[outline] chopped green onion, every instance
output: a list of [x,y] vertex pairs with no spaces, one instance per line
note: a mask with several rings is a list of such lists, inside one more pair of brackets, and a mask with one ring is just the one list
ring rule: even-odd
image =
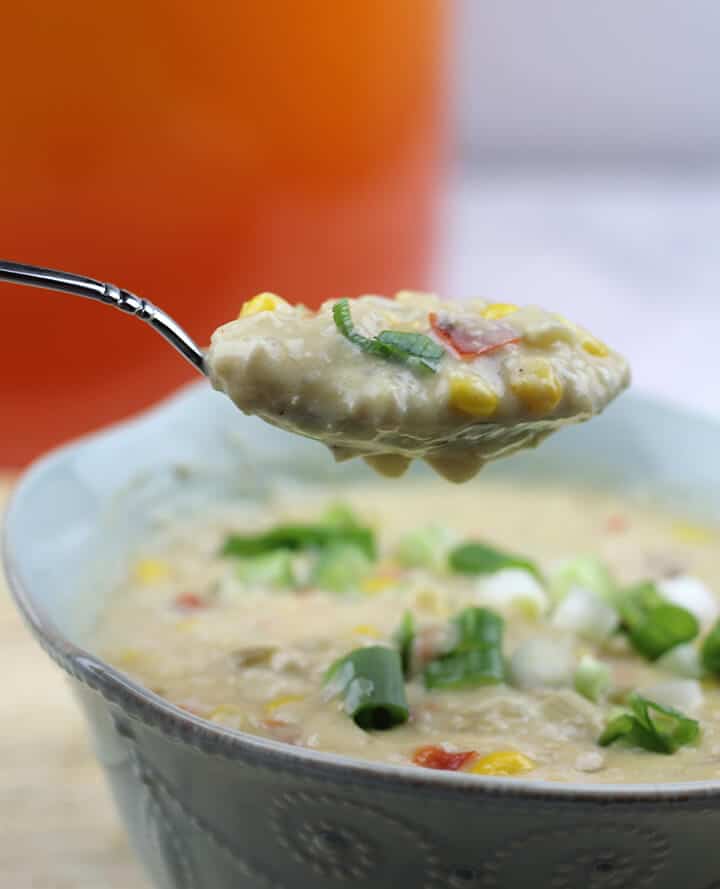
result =
[[349,543],[363,550],[370,559],[375,558],[376,551],[373,531],[368,527],[331,524],[288,524],[278,526],[268,531],[259,534],[243,535],[234,534],[227,537],[221,550],[222,556],[245,557],[259,555],[277,550],[321,549],[339,543]]
[[364,730],[386,730],[408,721],[409,711],[405,691],[401,660],[396,650],[382,646],[370,646],[354,650],[335,662],[326,673],[325,681],[332,691],[343,698],[345,712]]
[[508,670],[512,684],[524,690],[529,689],[549,687],[565,687],[572,684],[574,661],[570,645],[565,641],[540,636],[526,639],[517,646],[509,659]]
[[468,650],[481,646],[501,646],[504,628],[504,620],[497,614],[487,609],[476,607],[468,607],[459,613],[453,620],[456,636],[454,650]]
[[485,605],[503,612],[509,609],[523,615],[526,619],[535,620],[547,611],[548,601],[544,588],[533,574],[522,568],[506,568],[489,575],[483,575],[476,583],[477,600]]
[[442,525],[430,525],[411,532],[402,538],[397,547],[396,556],[401,565],[410,568],[421,568],[440,573],[447,565],[448,551],[455,539],[454,533]]
[[617,591],[617,586],[606,564],[596,556],[578,556],[559,565],[549,575],[548,586],[551,597],[556,601],[561,601],[572,588],[577,587],[597,594],[607,601],[613,602]]
[[377,341],[393,350],[393,356],[402,361],[418,362],[429,370],[436,372],[440,361],[446,353],[444,348],[433,339],[423,334],[415,332],[395,331],[386,330],[377,335]]
[[400,625],[393,635],[393,640],[399,652],[404,676],[409,677],[412,666],[412,657],[413,645],[415,637],[415,624],[413,614],[408,610],[404,612]]
[[363,549],[351,543],[339,542],[327,547],[320,552],[311,572],[310,579],[310,585],[324,590],[341,593],[350,592],[357,590],[361,582],[369,573],[372,563]]
[[424,680],[427,688],[452,690],[469,689],[485,685],[502,683],[504,676],[504,666],[500,650],[495,648],[479,648],[448,654],[429,663],[424,672]]
[[715,623],[703,642],[701,650],[701,659],[703,667],[709,672],[716,674],[720,674],[720,620]]
[[599,746],[607,746],[620,739],[633,746],[659,753],[672,754],[681,746],[693,743],[699,737],[700,731],[699,723],[673,708],[664,706],[634,693],[629,700],[631,712],[622,714],[611,719],[598,741]]
[[612,684],[611,671],[607,665],[589,655],[585,655],[581,659],[574,675],[574,684],[575,690],[589,700],[596,703],[602,699],[609,690]]
[[657,704],[690,714],[694,713],[703,705],[704,695],[700,682],[696,679],[678,678],[670,678],[657,682],[650,686],[638,689],[637,693],[643,697]]
[[237,560],[233,567],[234,574],[245,586],[252,587],[294,588],[297,584],[294,574],[291,553],[287,550],[280,550]]
[[445,354],[445,349],[433,339],[423,334],[418,333],[386,330],[381,332],[377,337],[369,338],[359,333],[355,328],[352,318],[349,299],[340,299],[333,307],[333,317],[337,328],[344,337],[367,353],[376,355],[385,359],[397,361],[416,367],[436,372],[439,363]]
[[701,679],[705,674],[705,670],[701,652],[693,643],[684,643],[674,647],[657,659],[656,666],[665,672],[684,678],[693,679]]
[[553,625],[597,642],[603,642],[615,633],[620,623],[620,617],[615,608],[610,605],[608,601],[595,592],[582,587],[572,587],[558,604],[552,618]]
[[424,672],[424,680],[427,688],[452,690],[472,688],[502,682],[504,678],[504,665],[502,653],[502,639],[504,623],[500,616],[484,608],[470,607],[459,613],[452,621],[454,636],[452,647],[427,665]]
[[529,572],[542,581],[542,576],[536,564],[527,558],[510,553],[504,552],[484,543],[471,541],[462,544],[454,548],[449,555],[449,565],[453,572],[467,574],[490,574],[508,568],[521,568]]
[[654,583],[644,582],[624,592],[617,602],[622,620],[622,626],[635,649],[650,660],[655,660],[675,646],[693,639],[698,635],[699,625],[695,616],[685,609],[667,602],[659,593]]
[[330,504],[326,509],[323,515],[323,523],[332,527],[349,528],[357,528],[362,527],[362,523],[350,506],[343,502],[336,502]]

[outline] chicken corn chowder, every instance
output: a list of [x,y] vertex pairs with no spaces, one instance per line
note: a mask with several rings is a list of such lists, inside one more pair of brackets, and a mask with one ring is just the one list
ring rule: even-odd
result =
[[665,514],[650,504],[592,490],[506,484],[494,480],[457,489],[438,482],[332,490],[285,490],[261,508],[239,504],[187,524],[161,528],[138,554],[96,628],[93,647],[113,664],[181,708],[223,726],[295,745],[380,762],[488,776],[524,776],[552,781],[647,782],[720,778],[720,718],[719,529]]

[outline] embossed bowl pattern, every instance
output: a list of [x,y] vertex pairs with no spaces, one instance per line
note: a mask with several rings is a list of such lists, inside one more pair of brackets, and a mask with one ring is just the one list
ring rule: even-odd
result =
[[[609,786],[559,785],[520,779],[495,779],[384,766],[296,748],[216,727],[165,702],[98,658],[86,640],[99,610],[121,572],[124,560],[159,514],[182,514],[222,498],[262,498],[269,486],[287,479],[362,482],[370,476],[362,465],[331,466],[320,446],[291,438],[241,415],[204,387],[198,385],[141,418],[60,449],[35,465],[19,485],[7,516],[4,545],[5,565],[18,606],[44,649],[69,674],[134,847],[158,889],[478,889],[720,889],[720,859],[713,854],[720,825],[720,783]],[[720,509],[713,490],[720,439],[720,424],[642,398],[627,396],[601,419],[558,436],[533,455],[517,457],[488,471],[521,480],[536,477],[591,478],[598,484],[626,488],[640,482],[717,520]],[[694,460],[676,459],[693,442]]]

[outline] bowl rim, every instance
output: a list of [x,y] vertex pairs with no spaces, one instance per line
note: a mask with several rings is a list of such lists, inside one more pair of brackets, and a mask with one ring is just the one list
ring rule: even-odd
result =
[[[3,520],[1,554],[11,595],[19,612],[48,655],[81,684],[100,694],[108,704],[113,705],[131,720],[156,729],[169,738],[220,759],[238,760],[276,772],[307,772],[333,784],[394,785],[394,789],[418,790],[426,789],[449,794],[479,795],[550,802],[577,800],[602,804],[613,803],[701,802],[720,797],[720,779],[687,782],[606,784],[590,784],[582,781],[556,782],[525,778],[501,778],[439,771],[367,760],[290,745],[213,723],[165,700],[95,654],[65,637],[37,602],[21,578],[18,559],[12,550],[11,531],[23,492],[78,447],[144,425],[180,403],[204,383],[194,383],[135,416],[73,440],[41,456],[24,471],[12,489]],[[711,414],[679,407],[676,403],[640,392],[629,396],[656,410],[694,417],[720,427],[720,422]]]

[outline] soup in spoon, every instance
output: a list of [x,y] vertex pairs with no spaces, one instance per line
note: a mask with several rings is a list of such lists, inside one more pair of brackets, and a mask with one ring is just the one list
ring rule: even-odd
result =
[[291,305],[273,294],[262,293],[244,305],[239,318],[215,330],[207,357],[207,370],[214,386],[228,395],[238,407],[277,426],[324,442],[339,461],[360,455],[384,475],[401,476],[413,458],[425,459],[440,474],[457,483],[475,475],[485,462],[537,444],[561,426],[586,420],[597,414],[629,384],[628,362],[583,328],[556,314],[537,307],[479,301],[451,302],[426,293],[402,291],[393,298],[373,296],[327,301],[316,311]]

